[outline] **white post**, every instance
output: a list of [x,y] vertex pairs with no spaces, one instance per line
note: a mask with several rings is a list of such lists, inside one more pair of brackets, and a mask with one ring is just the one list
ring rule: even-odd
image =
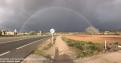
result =
[[54,36],[53,38],[53,34],[52,33],[52,37],[51,41],[52,39],[52,45],[54,41],[53,40]]
[[42,31],[40,31],[40,36],[42,36]]
[[107,41],[105,39],[105,51],[107,48]]
[[55,29],[52,28],[51,30],[50,28],[50,32],[52,36],[51,40],[53,45],[54,41],[54,37]]

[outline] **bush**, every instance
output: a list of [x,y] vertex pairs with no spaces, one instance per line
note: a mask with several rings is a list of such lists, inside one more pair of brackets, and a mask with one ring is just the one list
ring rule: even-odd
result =
[[37,32],[32,31],[28,33],[30,34],[28,35],[37,35]]

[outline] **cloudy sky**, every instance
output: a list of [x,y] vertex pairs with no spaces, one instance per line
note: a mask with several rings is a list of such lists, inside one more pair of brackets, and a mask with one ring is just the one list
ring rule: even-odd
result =
[[49,31],[50,28],[55,28],[57,32],[58,31],[84,31],[88,26],[92,25],[99,29],[100,30],[117,30],[121,29],[121,0],[0,0],[0,29],[12,30],[16,29],[20,31],[38,31],[40,30],[45,31]]

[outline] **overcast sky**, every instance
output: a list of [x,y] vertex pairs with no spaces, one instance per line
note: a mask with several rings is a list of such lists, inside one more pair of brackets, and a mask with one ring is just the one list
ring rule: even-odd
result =
[[121,0],[0,0],[0,28],[3,29],[12,30],[16,29],[20,31],[38,31],[40,30],[45,31],[49,31],[50,28],[54,28],[58,31],[84,31],[88,26],[92,25],[94,26],[100,30],[113,30],[111,29],[117,30],[121,29]]

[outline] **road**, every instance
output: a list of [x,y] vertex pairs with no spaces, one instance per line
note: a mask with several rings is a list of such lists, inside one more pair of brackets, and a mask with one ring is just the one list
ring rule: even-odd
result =
[[35,50],[40,43],[48,39],[48,37],[44,36],[46,37],[38,37],[25,39],[17,41],[11,42],[0,44],[0,63],[19,63],[27,56],[33,51]]
[[39,36],[19,36],[17,37],[0,37],[0,44],[11,42],[12,42],[25,39],[37,37]]

